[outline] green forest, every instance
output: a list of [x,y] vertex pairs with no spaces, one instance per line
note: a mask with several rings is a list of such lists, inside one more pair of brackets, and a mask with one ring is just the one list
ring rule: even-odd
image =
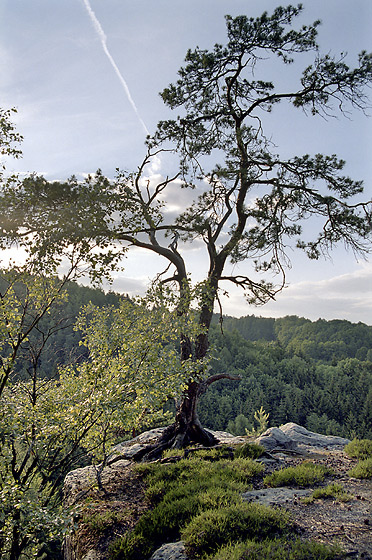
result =
[[[212,324],[211,337],[211,373],[227,372],[232,375],[241,377],[241,381],[221,380],[211,385],[201,399],[199,406],[200,419],[205,427],[215,430],[229,431],[237,435],[243,435],[254,426],[254,412],[262,406],[270,415],[269,426],[276,426],[288,422],[295,422],[313,431],[352,438],[353,436],[372,438],[372,327],[362,323],[354,324],[344,320],[319,320],[315,322],[295,316],[288,316],[280,319],[266,318],[250,315],[238,318],[223,315],[222,320],[216,315]],[[47,378],[55,375],[59,367],[88,359],[87,349],[81,343],[81,332],[74,328],[80,310],[90,302],[96,307],[118,306],[125,296],[69,282],[67,286],[68,298],[43,320],[41,326],[44,330],[59,317],[59,327],[48,340],[39,361],[39,374]],[[23,359],[18,362],[17,378],[27,379],[27,365]],[[168,403],[166,408],[173,410],[172,404]]]

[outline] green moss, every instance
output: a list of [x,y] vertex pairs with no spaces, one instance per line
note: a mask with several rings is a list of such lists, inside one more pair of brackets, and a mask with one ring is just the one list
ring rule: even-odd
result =
[[273,487],[288,486],[295,485],[303,487],[311,486],[315,483],[323,481],[325,475],[331,471],[322,465],[318,465],[311,462],[306,461],[295,467],[290,467],[279,470],[264,478],[264,483],[266,486]]
[[163,463],[141,464],[135,469],[143,475],[147,488],[146,493],[152,502],[154,507],[142,516],[132,533],[116,541],[110,548],[111,559],[141,560],[151,553],[156,547],[169,540],[179,538],[180,532],[190,521],[204,511],[212,509],[217,510],[228,507],[236,507],[242,503],[241,494],[247,487],[252,478],[263,471],[263,467],[251,459],[243,458],[234,460],[224,459],[213,462],[202,460],[197,457],[192,456],[174,463]]

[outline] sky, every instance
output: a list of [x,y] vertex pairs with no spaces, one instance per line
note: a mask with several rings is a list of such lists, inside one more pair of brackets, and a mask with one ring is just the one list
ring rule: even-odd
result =
[[[176,79],[188,48],[212,48],[216,42],[223,43],[226,37],[224,14],[257,16],[266,10],[270,12],[279,4],[279,0],[84,0],[0,0],[0,106],[6,108],[15,106],[18,111],[15,120],[18,131],[24,136],[22,160],[6,162],[8,170],[26,174],[36,172],[51,180],[63,180],[75,173],[79,179],[99,168],[109,177],[113,177],[116,168],[135,170],[145,154],[144,143],[147,132],[153,132],[159,120],[173,116],[162,102],[158,92]],[[258,308],[248,305],[238,291],[232,291],[224,301],[224,313],[237,316],[253,314],[270,317],[279,317],[293,314],[311,319],[345,319],[372,325],[372,260],[357,259],[340,246],[328,260],[311,261],[293,251],[291,268],[287,274],[288,287],[273,302]],[[334,153],[347,161],[346,172],[355,179],[364,179],[366,199],[372,199],[371,117],[356,113],[337,119],[308,118],[281,110],[273,112],[273,134],[280,153],[290,156],[306,153]],[[322,53],[347,53],[347,63],[355,65],[357,53],[364,49],[372,52],[372,1],[366,0],[303,0],[304,12],[298,20],[300,24],[322,20],[318,38]],[[136,250],[125,264],[125,271],[116,277],[112,288],[132,295],[143,290],[150,277],[164,267],[141,250]],[[195,245],[185,255],[197,279],[205,267],[205,255]],[[283,78],[277,60],[267,62],[268,77],[279,81]]]

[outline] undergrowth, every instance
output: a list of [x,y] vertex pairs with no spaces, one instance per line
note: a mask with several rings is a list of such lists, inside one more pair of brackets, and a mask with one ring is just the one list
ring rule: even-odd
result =
[[343,558],[340,548],[333,546],[325,546],[319,543],[308,541],[302,541],[298,539],[292,541],[288,539],[267,539],[261,542],[253,541],[242,542],[235,544],[231,544],[221,548],[215,556],[210,556],[209,560],[335,560]]
[[350,457],[360,459],[356,466],[351,469],[348,473],[350,477],[362,479],[367,479],[372,478],[372,440],[368,439],[356,439],[347,444],[344,449],[345,453]]
[[153,509],[145,513],[140,519],[132,533],[116,541],[111,545],[110,554],[112,559],[139,560],[146,559],[156,547],[165,542],[174,540],[180,537],[180,531],[188,525],[192,519],[205,511],[224,511],[225,508],[238,507],[242,502],[241,494],[246,489],[253,477],[261,473],[263,469],[261,465],[248,458],[238,458],[232,461],[225,459],[211,462],[192,455],[190,458],[180,460],[175,463],[147,463],[136,466],[137,471],[141,473],[146,483],[146,495],[153,505]]
[[347,455],[352,458],[362,459],[366,459],[372,456],[372,440],[368,439],[359,439],[355,438],[355,439],[345,446],[344,450]]
[[350,501],[351,497],[349,493],[345,492],[344,487],[340,484],[334,483],[324,487],[315,489],[311,496],[302,499],[302,503],[312,503],[316,499],[334,499],[341,502],[345,502]]
[[358,462],[356,466],[351,469],[348,473],[349,476],[354,478],[363,479],[367,479],[372,478],[372,457],[365,459]]
[[296,486],[305,487],[312,486],[314,483],[323,482],[325,474],[332,472],[327,467],[307,461],[306,461],[295,467],[290,467],[278,470],[269,475],[264,478],[264,485],[271,487],[276,487],[296,485]]

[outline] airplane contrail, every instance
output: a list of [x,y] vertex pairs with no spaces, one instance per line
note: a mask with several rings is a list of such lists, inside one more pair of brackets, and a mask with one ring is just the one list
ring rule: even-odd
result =
[[116,74],[117,75],[129,101],[134,111],[146,134],[146,136],[150,134],[144,122],[140,116],[138,110],[129,90],[128,86],[117,65],[114,60],[107,46],[107,38],[100,23],[91,7],[89,0],[83,0],[83,1],[96,32],[99,37],[103,50],[106,55]]

